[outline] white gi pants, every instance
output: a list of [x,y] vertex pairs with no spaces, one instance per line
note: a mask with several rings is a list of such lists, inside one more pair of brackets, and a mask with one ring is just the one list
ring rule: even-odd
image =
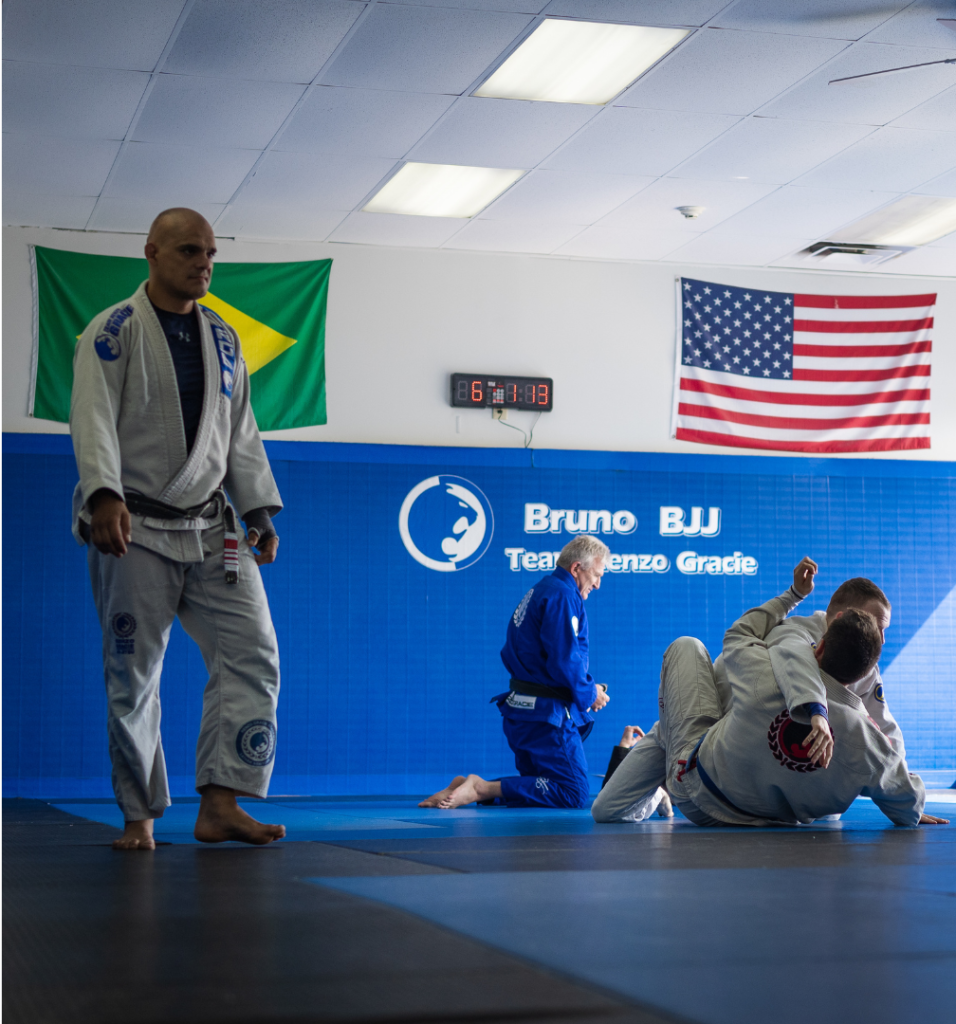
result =
[[701,811],[686,796],[683,782],[676,777],[684,766],[677,762],[687,759],[699,739],[721,716],[721,706],[713,666],[708,652],[701,642],[691,637],[683,637],[674,641],[666,650],[663,659],[659,697],[660,719],[622,761],[593,804],[591,813],[597,822],[643,821],[650,816],[658,802],[657,789],[665,783],[674,803],[689,820],[702,825],[722,824]]
[[173,620],[177,615],[187,634],[198,643],[209,677],[205,690],[196,759],[196,788],[212,783],[262,798],[267,795],[276,744],[276,708],[279,685],[279,664],[277,642],[259,569],[246,541],[241,537],[239,584],[226,584],[223,563],[223,528],[221,524],[203,531],[203,562],[179,563],[132,543],[123,558],[102,554],[90,543],[88,557],[93,593],[103,633],[104,671],[107,691],[109,747],[114,793],[127,821],[160,817],[171,802],[160,735],[160,676]]

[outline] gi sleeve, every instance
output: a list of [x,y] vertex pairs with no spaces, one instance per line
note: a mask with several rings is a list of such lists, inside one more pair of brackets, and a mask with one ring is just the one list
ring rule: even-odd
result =
[[79,475],[82,506],[86,507],[90,497],[100,489],[108,489],[121,498],[124,494],[121,471],[121,455],[117,431],[126,372],[130,356],[130,341],[132,333],[127,320],[113,334],[105,329],[110,318],[109,311],[94,319],[82,334],[74,351],[73,368],[74,376],[71,397],[69,424]]
[[557,597],[550,597],[544,603],[540,631],[540,640],[546,655],[546,668],[555,685],[571,690],[573,703],[580,711],[586,711],[594,702],[597,696],[597,687],[587,670],[587,657],[578,640],[577,630],[573,621],[577,610],[583,619],[583,609],[575,609],[569,600]]
[[905,761],[895,756],[886,767],[877,785],[867,787],[861,790],[861,795],[870,797],[880,809],[894,824],[902,826],[914,826],[918,824],[925,805],[926,794],[924,785],[919,776],[908,772]]
[[231,404],[231,430],[227,469],[224,484],[241,517],[253,509],[264,508],[270,516],[276,515],[283,506],[259,432],[251,405],[248,370],[237,343],[237,357]]
[[887,706],[881,677],[878,670],[874,670],[875,679],[872,686],[864,693],[860,695],[868,715],[878,726],[883,734],[892,741],[894,750],[905,761],[905,748],[902,730]]

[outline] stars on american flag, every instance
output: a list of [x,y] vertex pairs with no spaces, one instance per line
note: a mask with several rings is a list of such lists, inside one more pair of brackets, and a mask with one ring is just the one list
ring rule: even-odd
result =
[[682,341],[682,361],[684,365],[716,370],[750,377],[786,380],[792,376],[793,346],[793,294],[750,290],[728,286],[717,286],[685,278],[681,282],[683,320]]

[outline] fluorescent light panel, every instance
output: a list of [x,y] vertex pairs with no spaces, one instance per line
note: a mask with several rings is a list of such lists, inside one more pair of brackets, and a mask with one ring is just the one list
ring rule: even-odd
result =
[[404,165],[363,208],[364,212],[455,218],[470,218],[479,213],[526,172],[520,169],[507,169],[409,162]]
[[836,241],[890,245],[917,246],[930,243],[956,230],[956,198],[950,198],[911,195],[906,196],[846,227],[830,239]]
[[546,19],[472,95],[482,97],[599,105],[605,104],[687,36],[690,30],[660,28],[553,19]]

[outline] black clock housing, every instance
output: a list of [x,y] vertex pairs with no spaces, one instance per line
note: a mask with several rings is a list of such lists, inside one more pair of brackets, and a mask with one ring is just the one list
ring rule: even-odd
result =
[[544,412],[553,410],[553,379],[544,377],[521,377],[515,376],[454,373],[451,377],[451,403],[453,407],[468,408],[500,408]]

